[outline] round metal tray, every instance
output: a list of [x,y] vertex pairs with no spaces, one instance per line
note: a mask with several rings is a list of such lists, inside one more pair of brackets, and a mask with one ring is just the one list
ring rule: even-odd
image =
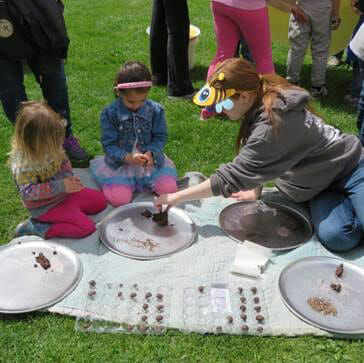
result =
[[310,221],[302,214],[296,210],[285,205],[269,201],[246,201],[235,203],[227,206],[220,212],[219,219],[219,224],[226,234],[233,239],[239,242],[249,241],[274,250],[286,250],[295,248],[303,244],[311,238],[313,231]]
[[169,210],[168,215],[168,226],[160,226],[150,218],[145,218],[142,214],[146,209],[152,213],[158,213],[152,202],[137,202],[119,207],[107,216],[99,225],[99,235],[102,242],[107,248],[116,253],[126,257],[142,260],[148,260],[161,258],[170,256],[185,249],[193,243],[196,237],[196,228],[194,223],[190,217],[182,210],[174,207]]
[[[0,297],[0,312],[9,314],[26,312],[38,310],[52,305],[61,300],[74,290],[80,281],[83,272],[82,265],[77,254],[67,247],[51,242],[37,240],[10,244],[0,247],[0,264],[1,268],[0,279],[1,292]],[[44,269],[35,259],[41,253],[50,261],[50,268]]]
[[[307,257],[293,262],[286,266],[282,271],[279,278],[279,290],[283,301],[290,311],[304,321],[312,325],[324,330],[336,333],[347,334],[364,334],[364,310],[363,306],[364,296],[364,269],[352,263],[337,258],[331,257],[318,256],[316,257]],[[331,314],[325,315],[312,309],[306,301],[312,297],[318,297],[324,299],[332,304],[336,308],[337,312],[336,317]],[[340,279],[335,274],[336,269],[342,262],[344,266],[344,271]],[[342,287],[339,293],[330,288],[331,283],[340,283]]]

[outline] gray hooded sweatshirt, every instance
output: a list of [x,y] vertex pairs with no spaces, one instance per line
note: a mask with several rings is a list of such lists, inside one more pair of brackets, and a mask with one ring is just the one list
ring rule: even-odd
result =
[[242,122],[251,122],[251,133],[246,143],[232,162],[220,165],[219,169],[211,177],[211,183],[213,194],[228,197],[234,192],[253,189],[268,181],[274,181],[278,189],[291,199],[298,202],[309,200],[326,188],[334,181],[344,177],[357,165],[362,153],[362,149],[359,139],[355,136],[342,133],[333,127],[324,123],[322,119],[306,109],[310,96],[306,90],[289,89],[282,92],[281,97],[276,99],[273,108],[281,117],[281,121],[277,129],[273,130],[267,114],[262,105]]

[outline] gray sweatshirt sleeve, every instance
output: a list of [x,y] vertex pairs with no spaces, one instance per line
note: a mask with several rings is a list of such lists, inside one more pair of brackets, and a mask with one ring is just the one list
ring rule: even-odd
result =
[[[230,163],[220,165],[219,169],[211,177],[211,184],[213,195],[222,195],[225,197],[230,197],[232,193],[242,190],[248,190],[253,189],[261,185],[265,182],[273,180],[281,176],[302,159],[309,151],[309,143],[302,142],[305,137],[305,131],[303,126],[305,115],[303,110],[299,111],[289,111],[285,114],[281,124],[275,132],[267,120],[260,120],[240,152]],[[300,138],[300,142],[297,142],[297,138]]]

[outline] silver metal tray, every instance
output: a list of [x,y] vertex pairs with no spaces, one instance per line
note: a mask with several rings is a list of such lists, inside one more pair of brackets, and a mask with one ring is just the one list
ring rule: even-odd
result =
[[310,221],[302,214],[298,211],[285,205],[269,201],[248,201],[246,202],[238,202],[227,206],[220,212],[219,219],[219,223],[224,232],[233,239],[239,242],[249,241],[274,250],[286,250],[295,248],[303,244],[311,238],[313,231]]
[[[310,324],[324,330],[336,333],[347,334],[364,334],[364,269],[354,264],[338,258],[318,256],[303,258],[293,262],[286,266],[282,271],[279,278],[279,290],[283,301],[290,311],[301,319]],[[313,297],[324,299],[334,306],[337,312],[336,316],[329,314],[325,315],[312,309],[307,300]],[[344,271],[340,279],[335,274],[335,270],[342,262],[344,266]],[[330,288],[331,283],[341,283],[341,291],[337,292]]]
[[[76,253],[67,247],[55,243],[37,240],[10,244],[0,247],[0,284],[1,288],[0,299],[0,312],[9,314],[26,312],[38,310],[52,305],[61,300],[74,290],[78,284],[81,278],[83,270],[82,265]],[[40,252],[50,261],[50,266],[47,270],[35,261]]]
[[171,256],[175,253],[179,252],[190,246],[194,241],[196,237],[196,228],[194,222],[183,210],[172,207],[168,213],[168,226],[160,226],[150,218],[146,218],[142,214],[146,209],[152,213],[156,213],[159,211],[154,207],[152,202],[137,202],[125,205],[118,208],[107,216],[99,225],[99,235],[102,242],[107,248],[116,253],[126,257],[142,260],[148,260]]

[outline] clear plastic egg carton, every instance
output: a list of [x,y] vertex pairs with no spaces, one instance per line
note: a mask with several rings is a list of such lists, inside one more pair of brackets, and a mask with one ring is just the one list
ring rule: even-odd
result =
[[171,288],[165,285],[159,286],[142,286],[138,284],[110,283],[97,283],[92,279],[88,284],[88,288],[86,294],[85,315],[76,319],[76,330],[87,332],[112,332],[148,334],[160,334],[164,333],[168,325],[170,313]]
[[184,289],[183,300],[183,307],[184,331],[189,332],[193,331],[201,333],[228,334],[241,334],[262,335],[269,320],[268,313],[265,302],[263,290],[259,287],[254,285],[230,285],[222,283],[218,283],[207,286],[201,285]]

